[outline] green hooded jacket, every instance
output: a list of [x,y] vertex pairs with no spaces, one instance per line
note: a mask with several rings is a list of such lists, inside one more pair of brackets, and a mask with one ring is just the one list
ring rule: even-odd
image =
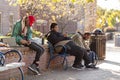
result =
[[[21,34],[22,32],[22,23],[21,25],[22,20],[19,21],[15,23],[17,24],[15,24],[13,29],[12,36],[13,37],[16,39],[16,43],[20,45],[21,45],[20,41],[25,37]],[[27,33],[28,40],[32,38],[32,29],[29,27],[28,26]]]

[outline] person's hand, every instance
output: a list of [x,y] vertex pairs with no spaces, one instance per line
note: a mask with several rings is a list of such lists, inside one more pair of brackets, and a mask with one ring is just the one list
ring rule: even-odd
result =
[[10,47],[9,44],[4,44],[3,48],[4,47]]
[[27,44],[28,46],[29,42],[26,40],[21,40],[20,42],[23,44]]
[[65,36],[63,37],[68,37],[68,32],[67,32],[63,34]]
[[4,43],[0,43],[0,47],[9,47],[9,45]]
[[39,37],[42,38],[46,35],[42,34],[44,33],[40,33]]
[[31,40],[30,42],[29,40],[27,45],[30,45],[31,44]]

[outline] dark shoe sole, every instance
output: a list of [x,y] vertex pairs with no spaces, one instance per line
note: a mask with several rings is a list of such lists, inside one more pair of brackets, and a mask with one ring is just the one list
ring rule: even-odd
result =
[[78,68],[72,67],[72,69],[79,70],[79,71],[84,69],[82,68]]
[[99,69],[99,67],[85,67],[88,69]]

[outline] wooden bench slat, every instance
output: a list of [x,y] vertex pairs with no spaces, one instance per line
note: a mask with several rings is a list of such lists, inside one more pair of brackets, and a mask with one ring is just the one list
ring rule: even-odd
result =
[[14,62],[12,63],[7,64],[4,66],[0,66],[0,72],[7,70],[16,68],[20,67],[25,66],[25,63],[23,62]]

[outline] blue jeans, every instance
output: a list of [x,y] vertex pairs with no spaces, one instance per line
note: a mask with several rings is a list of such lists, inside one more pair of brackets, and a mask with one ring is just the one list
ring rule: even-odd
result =
[[90,59],[90,62],[94,63],[94,61],[96,58],[96,53],[93,51],[89,51],[88,55]]

